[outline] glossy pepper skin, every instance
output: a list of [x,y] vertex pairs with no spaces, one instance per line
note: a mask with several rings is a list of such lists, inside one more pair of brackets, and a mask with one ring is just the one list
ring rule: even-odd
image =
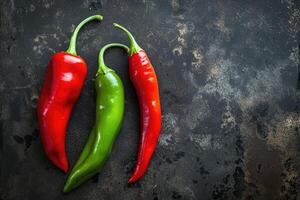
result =
[[53,55],[48,65],[46,75],[39,98],[38,105],[38,118],[41,137],[44,150],[47,156],[52,162],[56,166],[65,172],[68,170],[68,163],[65,148],[65,139],[67,126],[72,109],[80,94],[87,72],[87,64],[81,57],[76,55],[76,39],[79,31],[83,25],[92,20],[102,20],[102,16],[96,15],[88,18],[81,22],[76,28],[72,36],[68,50],[65,52],[60,52]]
[[124,31],[128,36],[130,40],[130,44],[129,69],[130,78],[135,88],[137,95],[139,103],[140,117],[140,129],[141,131],[140,146],[136,166],[133,174],[127,183],[132,183],[137,181],[143,176],[146,171],[157,144],[160,133],[161,125],[161,112],[159,92],[158,83],[155,71],[145,51],[139,47],[131,33],[126,29],[118,24],[114,23],[114,26]]
[[100,171],[110,154],[115,140],[121,127],[124,111],[124,88],[121,80],[115,72],[104,64],[103,56],[106,49],[113,47],[119,47],[123,48],[129,53],[129,48],[123,44],[113,43],[104,46],[99,53],[99,69],[96,75],[95,85],[96,93],[96,118],[94,126],[90,134],[86,144],[79,158],[71,172],[64,187],[63,191],[68,192],[82,184]]

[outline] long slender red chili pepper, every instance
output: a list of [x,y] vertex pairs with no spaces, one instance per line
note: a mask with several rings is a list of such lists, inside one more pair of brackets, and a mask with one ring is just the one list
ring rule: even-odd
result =
[[140,118],[141,133],[140,146],[136,166],[133,174],[127,183],[132,183],[138,181],[143,175],[146,171],[150,161],[155,149],[159,137],[161,126],[161,113],[159,93],[158,83],[155,71],[145,51],[139,47],[131,33],[126,29],[118,24],[114,23],[114,26],[124,31],[128,36],[130,41],[130,45],[129,68],[130,78],[134,86],[139,100]]
[[53,55],[48,65],[46,76],[39,99],[38,106],[38,117],[42,143],[47,156],[56,166],[66,172],[68,169],[68,163],[65,148],[65,140],[66,130],[72,109],[80,94],[87,72],[87,66],[85,61],[81,57],[76,55],[76,39],[79,31],[83,25],[92,20],[102,20],[102,16],[98,15],[89,17],[80,23],[76,28],[71,38],[69,47],[66,52],[60,52]]

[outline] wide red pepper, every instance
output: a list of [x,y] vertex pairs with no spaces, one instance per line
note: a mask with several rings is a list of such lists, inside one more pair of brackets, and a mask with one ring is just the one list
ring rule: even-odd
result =
[[82,26],[88,22],[94,20],[102,20],[102,16],[98,15],[94,15],[82,21],[76,28],[71,38],[69,47],[66,52],[60,52],[53,55],[48,65],[46,76],[39,98],[38,107],[38,118],[41,137],[44,149],[49,159],[59,168],[66,172],[68,169],[68,163],[65,148],[65,142],[66,130],[72,109],[78,98],[81,92],[87,72],[87,64],[81,57],[76,55],[76,41],[78,33]]
[[139,152],[138,154],[137,163],[133,174],[127,183],[133,183],[140,179],[146,171],[157,144],[160,133],[161,125],[161,112],[159,92],[158,83],[155,71],[147,55],[144,50],[139,47],[131,33],[126,29],[118,24],[114,23],[115,28],[116,27],[126,32],[130,40],[130,45],[129,68],[130,78],[135,88],[139,102],[141,135]]

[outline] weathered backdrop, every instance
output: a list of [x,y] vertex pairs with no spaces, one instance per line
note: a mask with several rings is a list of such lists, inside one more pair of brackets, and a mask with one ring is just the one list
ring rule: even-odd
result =
[[[299,0],[252,0],[240,1],[194,0],[144,1],[98,0],[74,0],[70,1],[48,0],[1,0],[1,18],[0,37],[1,43],[0,78],[1,104],[0,111],[1,179],[0,200],[39,199],[43,200],[64,199],[94,200],[99,199],[205,199],[300,199],[300,156],[299,115],[300,111],[298,74],[299,54]],[[63,195],[61,191],[67,176],[52,166],[45,156],[40,142],[36,111],[38,96],[48,62],[52,54],[67,48],[71,31],[83,18],[95,14],[101,14],[105,17],[103,23],[91,23],[83,29],[78,38],[77,52],[88,62],[88,75],[80,98],[73,112],[67,133],[67,153],[72,167],[81,152],[94,120],[94,76],[97,66],[98,49],[108,42],[129,43],[125,35],[111,26],[114,21],[122,24],[132,31],[140,45],[148,52],[158,75],[163,113],[163,126],[158,146],[147,173],[139,183],[129,186],[126,182],[132,171],[138,147],[139,134],[137,100],[127,72],[127,56],[120,50],[111,50],[106,57],[106,62],[120,74],[126,88],[126,109],[123,127],[115,144],[110,158],[100,174],[68,195]]]

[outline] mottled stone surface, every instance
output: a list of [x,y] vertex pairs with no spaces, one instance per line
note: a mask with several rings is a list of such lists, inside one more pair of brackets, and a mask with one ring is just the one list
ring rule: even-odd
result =
[[[114,0],[74,0],[70,1],[48,0],[0,0],[0,38],[1,42],[0,65],[0,117],[1,177],[0,200],[39,199],[43,200],[64,199],[96,200],[101,199],[145,199],[149,200],[174,199],[244,199],[251,200],[300,199],[300,132],[299,128],[300,120],[299,40],[300,2],[295,0],[231,0],[227,1],[207,0],[130,1]],[[67,151],[71,167],[75,162],[83,147],[94,120],[94,76],[97,66],[97,56],[99,48],[110,41],[128,43],[126,36],[112,27],[112,22],[119,22],[130,29],[140,44],[149,54],[158,74],[163,112],[163,126],[158,146],[147,173],[139,183],[129,186],[126,182],[133,168],[138,146],[139,134],[137,100],[128,76],[126,55],[118,49],[110,51],[105,61],[119,73],[126,87],[126,109],[123,127],[113,149],[112,155],[99,175],[68,195],[63,195],[61,191],[67,176],[58,170],[46,159],[40,142],[36,111],[38,97],[48,61],[53,53],[67,49],[70,34],[76,24],[84,18],[98,12],[106,18],[101,24],[93,23],[85,27],[79,35],[77,48],[79,54],[87,60],[89,72],[81,96],[74,110],[67,132]]]

